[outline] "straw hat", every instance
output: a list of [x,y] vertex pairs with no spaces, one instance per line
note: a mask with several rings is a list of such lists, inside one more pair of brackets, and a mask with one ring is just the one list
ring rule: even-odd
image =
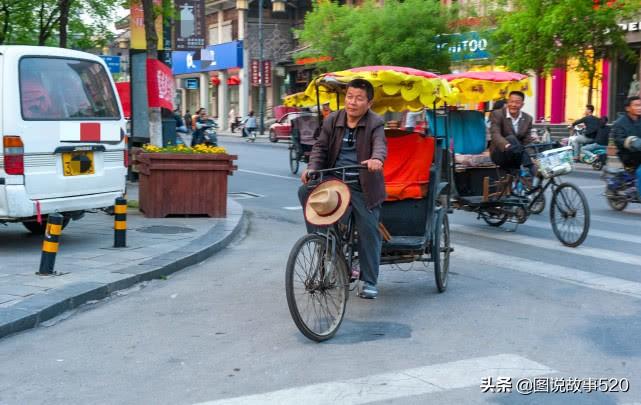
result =
[[349,205],[351,197],[350,191],[347,185],[341,181],[337,180],[329,180],[321,183],[310,193],[305,204],[304,211],[305,218],[308,223],[317,226],[328,226],[337,222],[345,213]]

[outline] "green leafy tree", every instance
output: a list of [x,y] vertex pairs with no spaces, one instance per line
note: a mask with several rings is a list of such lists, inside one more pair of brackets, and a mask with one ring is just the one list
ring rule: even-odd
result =
[[324,1],[316,2],[312,11],[306,15],[304,28],[299,31],[300,39],[309,46],[308,50],[302,52],[299,56],[330,56],[332,60],[319,64],[322,69],[337,70],[356,66],[373,65],[397,65],[426,70],[448,71],[450,60],[446,49],[439,47],[439,34],[445,34],[449,32],[448,24],[451,19],[450,11],[442,8],[439,1],[431,0],[417,0],[395,1],[391,0],[381,6],[371,0],[359,7],[341,6],[334,2]]
[[629,58],[635,57],[625,42],[623,31],[616,24],[621,20],[629,17],[641,11],[641,3],[637,0],[619,0],[615,3],[596,7],[591,0],[516,0],[515,11],[501,13],[496,15],[497,29],[494,33],[493,43],[497,44],[492,48],[498,62],[512,70],[523,72],[533,70],[540,74],[545,73],[556,67],[566,67],[569,60],[576,61],[578,71],[584,74],[587,82],[588,94],[588,103],[592,103],[594,84],[598,77],[599,64],[601,60],[619,55]]

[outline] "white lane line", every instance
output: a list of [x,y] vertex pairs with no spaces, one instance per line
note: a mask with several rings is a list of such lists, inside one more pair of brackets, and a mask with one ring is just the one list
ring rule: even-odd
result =
[[[463,259],[468,258],[476,264],[481,264],[489,266],[509,269],[559,281],[566,282],[588,288],[637,298],[641,298],[641,283],[575,269],[568,267],[535,260],[531,260],[513,256],[499,255],[495,253],[456,244],[453,254],[460,255]],[[507,264],[514,263],[514,265]]]
[[[592,230],[592,226],[589,231],[589,236],[599,237],[604,238],[626,242],[633,243],[641,244],[641,236],[637,236],[629,234],[619,232],[603,231],[605,230],[593,229]],[[543,229],[547,229],[551,231],[551,226],[549,222],[535,221],[529,219],[526,223],[519,226],[533,227]]]
[[583,190],[584,189],[604,189],[605,187],[605,185],[593,185],[583,186],[579,185],[578,187]]
[[483,378],[500,376],[511,377],[513,381],[520,378],[556,373],[553,369],[520,356],[512,354],[500,354],[493,356],[475,358],[382,374],[311,385],[240,397],[204,402],[199,405],[242,405],[291,405],[325,405],[331,403],[337,403],[342,405],[357,404],[389,400],[480,385]]
[[641,225],[641,217],[631,217],[628,219],[624,219],[616,217],[612,217],[595,215],[591,214],[591,219],[596,221],[622,225],[631,226],[637,226]]
[[289,207],[282,207],[283,209],[288,210],[302,210],[302,206],[293,206]]
[[265,176],[279,178],[285,179],[289,180],[300,181],[300,178],[296,177],[285,176],[268,173],[261,172],[243,169],[239,169],[236,171],[240,172],[252,174]]
[[580,246],[576,248],[570,248],[562,245],[555,237],[550,229],[550,239],[535,238],[514,233],[508,233],[500,228],[493,231],[485,230],[480,227],[452,224],[450,227],[452,231],[478,237],[484,237],[519,244],[526,245],[532,248],[535,253],[538,248],[548,249],[565,253],[584,256],[626,264],[637,265],[641,265],[641,256],[615,251],[592,247]]

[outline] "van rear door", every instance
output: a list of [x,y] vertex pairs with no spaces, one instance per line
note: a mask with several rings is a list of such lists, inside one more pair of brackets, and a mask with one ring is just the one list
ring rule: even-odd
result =
[[22,122],[20,135],[24,144],[25,186],[29,197],[33,200],[123,191],[126,170],[124,164],[124,124],[112,81],[101,61],[48,56],[24,56],[18,63],[19,77],[20,107]]

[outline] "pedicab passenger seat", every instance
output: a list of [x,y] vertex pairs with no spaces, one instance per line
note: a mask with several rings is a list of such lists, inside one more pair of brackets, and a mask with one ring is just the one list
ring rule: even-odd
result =
[[312,148],[316,141],[315,137],[319,126],[318,118],[314,115],[305,115],[296,118],[291,121],[293,142],[300,147],[299,152],[302,154],[311,152]]
[[426,230],[430,226],[426,223],[432,219],[428,218],[430,177],[436,174],[431,173],[435,144],[435,138],[399,130],[386,130],[386,135],[388,152],[384,167],[384,173],[387,196],[381,211],[381,221],[392,236],[391,240],[383,243],[383,252],[415,251],[424,249],[427,236]]

